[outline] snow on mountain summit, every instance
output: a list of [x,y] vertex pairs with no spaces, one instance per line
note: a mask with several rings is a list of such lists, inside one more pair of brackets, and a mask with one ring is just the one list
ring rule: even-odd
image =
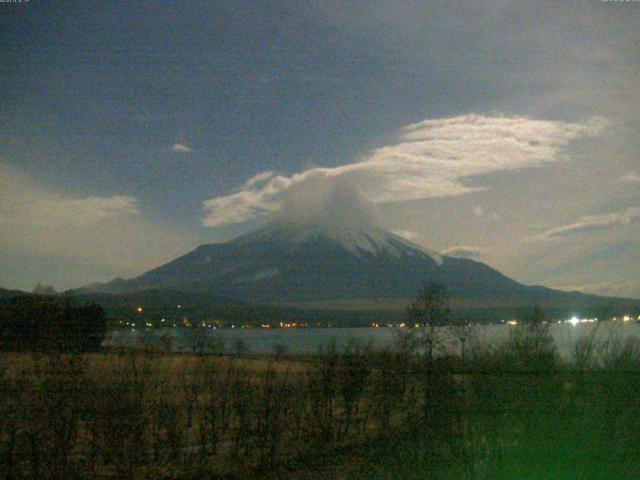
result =
[[458,301],[469,305],[506,306],[539,304],[562,305],[591,301],[588,297],[539,287],[528,287],[477,261],[444,256],[424,248],[381,227],[376,220],[375,205],[367,204],[350,186],[338,184],[328,188],[289,190],[281,211],[275,212],[270,223],[263,227],[226,242],[206,244],[132,279],[109,282],[92,290],[115,294],[157,290],[188,292],[254,303],[291,303],[323,301],[338,306],[343,300],[382,299],[406,300],[414,297],[427,280],[446,285]]
[[370,224],[340,224],[333,222],[294,222],[278,221],[237,239],[238,243],[267,242],[275,242],[281,244],[300,245],[316,241],[331,241],[340,245],[352,254],[357,256],[370,255],[376,256],[385,254],[397,257],[412,255],[425,255],[431,258],[439,264],[443,261],[442,256],[436,252],[417,245],[380,227]]
[[431,257],[438,264],[442,263],[442,256],[435,252],[424,248],[390,232],[379,225],[374,205],[365,201],[359,193],[348,183],[336,182],[330,185],[318,185],[310,189],[300,190],[292,189],[284,200],[283,207],[265,227],[232,240],[233,243],[269,242],[284,245],[298,246],[315,242],[329,241],[340,245],[350,253],[358,257],[388,255],[399,257],[414,255]]

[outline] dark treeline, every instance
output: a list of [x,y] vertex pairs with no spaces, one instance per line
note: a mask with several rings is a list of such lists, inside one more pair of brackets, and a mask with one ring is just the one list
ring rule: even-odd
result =
[[95,304],[78,305],[69,300],[53,296],[37,295],[27,295],[1,299],[0,304],[0,349],[14,351],[46,351],[53,350],[76,351],[95,351],[99,349],[106,331],[107,323],[104,309]]
[[[123,326],[118,321],[141,322],[149,322],[155,327],[162,327],[160,320],[165,317],[167,323],[182,326],[185,318],[192,323],[214,320],[218,326],[244,325],[258,327],[266,323],[277,329],[279,322],[304,324],[310,327],[369,327],[374,323],[382,326],[389,325],[397,325],[407,320],[407,311],[402,309],[388,310],[354,310],[308,309],[253,305],[237,305],[215,308],[208,308],[184,302],[179,310],[174,306],[158,306],[149,302],[130,302],[123,304],[100,300],[113,322],[112,326],[117,328]],[[451,308],[450,324],[495,324],[512,319],[522,319],[531,311],[531,306],[516,307],[466,308]],[[574,316],[605,319],[626,314],[636,317],[640,314],[640,307],[616,308],[607,306],[571,307],[546,307],[545,311],[549,319],[565,320]],[[144,307],[142,314],[135,309],[139,304]]]
[[592,336],[577,343],[571,361],[561,361],[546,327],[537,321],[515,328],[508,341],[490,349],[468,348],[466,359],[456,356],[430,358],[424,348],[437,340],[424,329],[404,333],[395,351],[373,351],[370,347],[353,343],[340,352],[333,346],[303,360],[279,356],[268,360],[200,355],[172,355],[157,351],[92,354],[60,354],[34,355],[4,353],[0,357],[0,474],[8,478],[141,478],[276,478],[467,479],[568,478],[636,479],[640,474],[640,343],[635,339],[624,341],[613,333],[605,343],[595,344]]
[[[92,293],[61,294],[57,296],[41,296],[41,298],[59,298],[77,305],[97,303],[104,309],[110,321],[107,326],[117,328],[125,326],[126,322],[151,323],[155,328],[170,325],[184,326],[184,319],[191,323],[210,322],[222,327],[236,325],[258,326],[269,324],[276,328],[282,323],[293,323],[324,327],[368,327],[375,323],[382,326],[389,324],[395,325],[407,321],[407,311],[402,309],[349,310],[289,307],[285,306],[250,304],[229,299],[185,292],[149,290],[125,295],[116,295]],[[604,319],[627,314],[636,317],[640,314],[640,303],[630,303],[624,307],[605,300],[586,304],[577,300],[575,305],[557,306],[544,305],[548,320],[568,319],[574,316]],[[451,307],[450,324],[487,324],[526,317],[532,306],[460,307],[454,303]],[[5,303],[13,297],[31,296],[20,292],[0,291],[0,304]],[[142,313],[137,309],[142,306]]]
[[[75,293],[76,301],[95,302],[103,306],[109,317],[115,320],[113,326],[120,326],[119,321],[148,322],[160,327],[162,317],[168,322],[180,325],[185,317],[192,323],[215,320],[220,327],[241,324],[256,326],[270,324],[276,327],[281,323],[303,323],[309,326],[356,327],[369,327],[373,322],[381,325],[401,323],[406,320],[406,311],[399,307],[384,309],[381,304],[378,309],[365,310],[328,308],[306,308],[287,306],[253,304],[225,298],[168,290],[149,290],[129,294],[117,295],[93,293]],[[539,302],[533,297],[529,306],[510,306],[508,301],[501,307],[462,307],[454,301],[451,306],[451,323],[475,323],[479,324],[498,323],[502,320],[519,319],[527,315],[533,304],[543,305],[549,319],[567,319],[573,316],[607,318],[624,314],[640,316],[640,303],[628,302],[623,305],[605,299],[587,302],[578,294],[574,303],[561,306]],[[137,307],[142,307],[143,311],[139,312]]]

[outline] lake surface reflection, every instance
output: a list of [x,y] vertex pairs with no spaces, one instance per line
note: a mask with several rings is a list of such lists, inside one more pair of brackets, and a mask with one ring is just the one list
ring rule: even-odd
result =
[[[137,347],[147,344],[157,348],[167,347],[176,352],[186,352],[196,350],[211,351],[221,338],[224,342],[224,353],[233,353],[240,341],[246,352],[257,354],[272,354],[279,350],[294,354],[313,354],[335,341],[338,349],[342,349],[351,342],[362,344],[372,344],[374,349],[393,348],[400,332],[407,329],[393,328],[307,328],[285,329],[247,328],[223,329],[194,329],[171,328],[151,330],[131,329],[121,329],[109,331],[104,345]],[[640,322],[601,322],[597,324],[551,324],[550,331],[561,355],[566,358],[571,356],[576,341],[583,336],[593,333],[599,342],[604,342],[608,339],[613,339],[621,342],[632,336],[640,337]],[[460,352],[462,344],[460,340],[461,336],[465,337],[467,351],[477,345],[488,346],[500,343],[508,338],[510,330],[518,327],[509,325],[484,325],[466,327],[463,334],[460,329],[442,328],[443,352]]]

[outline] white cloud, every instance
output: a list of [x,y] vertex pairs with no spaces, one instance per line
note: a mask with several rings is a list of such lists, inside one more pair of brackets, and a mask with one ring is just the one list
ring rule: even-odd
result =
[[258,174],[246,181],[242,188],[243,189],[251,189],[255,187],[264,183],[275,176],[275,173],[272,171],[266,171]]
[[640,175],[634,172],[629,172],[621,177],[621,180],[627,182],[640,182]]
[[488,213],[490,212],[485,211],[483,207],[479,205],[473,208],[473,212],[475,216],[480,217],[485,217],[483,216],[488,215],[494,220],[498,220],[500,219],[500,215],[498,213],[494,212]]
[[24,206],[29,210],[28,214],[33,222],[48,224],[60,223],[67,226],[82,226],[92,224],[112,218],[136,216],[140,213],[135,198],[127,196],[72,198],[67,198],[60,196],[45,197]]
[[422,244],[425,240],[423,236],[416,232],[408,230],[393,230],[392,233],[409,241],[418,245]]
[[326,189],[325,184],[334,183],[338,178],[352,185],[367,201],[375,203],[396,202],[437,197],[456,196],[484,189],[467,183],[471,178],[494,172],[539,166],[563,159],[562,148],[580,138],[599,134],[607,123],[605,119],[596,117],[585,123],[575,123],[535,120],[522,117],[494,117],[478,115],[467,115],[446,119],[426,120],[403,128],[398,133],[396,143],[376,149],[360,161],[335,168],[313,168],[288,177],[267,172],[255,176],[234,193],[205,201],[203,205],[206,212],[205,225],[214,227],[247,221],[282,209],[285,192],[295,187],[310,191],[314,188]]
[[91,225],[109,219],[136,216],[140,214],[135,197],[121,196],[101,197],[93,196],[77,198],[45,190],[36,185],[27,178],[0,166],[0,216],[7,222],[28,223],[36,227],[42,228],[55,227],[66,228]]
[[558,240],[576,234],[609,229],[614,227],[625,226],[640,221],[640,207],[630,207],[623,211],[619,212],[614,212],[598,215],[583,216],[573,223],[553,228],[529,239],[536,241],[549,241]]
[[[257,190],[251,187],[246,188],[227,196],[220,197],[203,202],[204,209],[209,212],[204,222],[205,226],[217,227],[217,226],[241,223],[245,221],[254,219],[263,215],[264,213],[277,211],[280,205],[275,197],[285,189],[280,189],[269,182],[265,189]],[[275,179],[281,179],[284,184],[289,180],[279,176]]]
[[442,252],[443,255],[458,258],[478,259],[488,251],[484,248],[471,246],[452,246]]
[[189,147],[181,143],[175,143],[171,149],[172,152],[177,153],[191,153],[193,150]]
[[[184,252],[196,239],[181,234],[172,227],[151,223],[143,218],[135,198],[128,196],[97,196],[75,197],[42,187],[27,177],[0,164],[0,264],[6,267],[0,270],[0,283],[28,288],[38,281],[54,284],[60,289],[96,281],[106,281],[117,275],[124,276],[138,274]],[[26,259],[35,273],[31,274],[20,265]],[[34,268],[35,259],[46,263],[46,267]]]

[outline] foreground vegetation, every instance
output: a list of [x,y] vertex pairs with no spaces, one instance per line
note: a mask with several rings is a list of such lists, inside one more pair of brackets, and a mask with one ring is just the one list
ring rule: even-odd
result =
[[31,351],[48,352],[53,351],[86,352],[99,350],[105,335],[107,326],[106,314],[102,307],[94,303],[80,304],[71,298],[60,298],[49,295],[21,295],[7,298],[0,298],[0,350],[9,351]]
[[530,323],[516,329],[508,342],[490,349],[468,348],[465,360],[458,357],[432,357],[424,353],[425,329],[401,339],[397,351],[372,351],[369,347],[353,344],[340,353],[331,347],[310,358],[259,358],[169,354],[155,351],[87,353],[3,353],[0,357],[0,474],[5,478],[278,478],[483,479],[628,479],[640,477],[640,345],[636,340],[617,341],[614,334],[605,344],[596,345],[590,337],[579,342],[571,362],[560,362],[545,326]]

